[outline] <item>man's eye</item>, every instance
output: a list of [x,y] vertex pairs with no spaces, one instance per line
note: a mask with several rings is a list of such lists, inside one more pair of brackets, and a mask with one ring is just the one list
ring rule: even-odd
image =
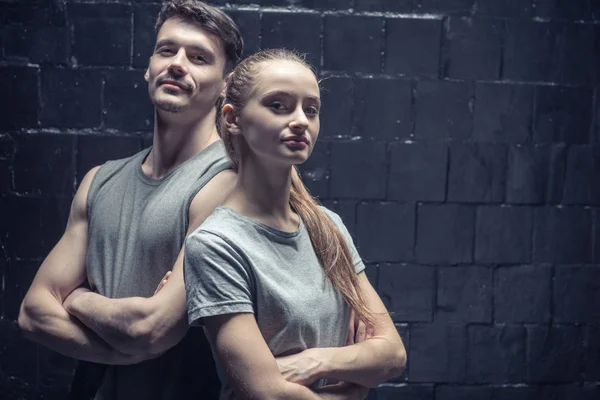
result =
[[160,54],[166,55],[173,54],[173,52],[172,50],[167,48],[162,48],[164,49],[159,49],[158,52]]

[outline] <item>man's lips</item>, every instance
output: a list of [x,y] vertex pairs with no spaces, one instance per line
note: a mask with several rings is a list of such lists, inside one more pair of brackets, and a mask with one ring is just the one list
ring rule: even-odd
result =
[[177,87],[183,90],[189,90],[189,86],[181,82],[173,80],[167,80],[169,79],[160,81],[159,85],[168,85]]

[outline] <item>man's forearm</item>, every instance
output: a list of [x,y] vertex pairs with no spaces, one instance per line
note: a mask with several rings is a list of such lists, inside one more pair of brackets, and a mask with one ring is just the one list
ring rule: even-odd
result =
[[90,291],[80,291],[74,293],[66,299],[64,304],[67,311],[78,319],[86,326],[93,331],[111,346],[126,354],[135,355],[149,354],[148,336],[151,330],[146,325],[150,310],[148,304],[148,298],[136,297],[116,299],[111,299]]
[[81,360],[105,364],[134,364],[143,360],[139,357],[123,354],[112,347],[65,310],[59,302],[50,294],[43,296],[35,301],[30,301],[23,304],[19,317],[19,325],[25,337],[66,356]]

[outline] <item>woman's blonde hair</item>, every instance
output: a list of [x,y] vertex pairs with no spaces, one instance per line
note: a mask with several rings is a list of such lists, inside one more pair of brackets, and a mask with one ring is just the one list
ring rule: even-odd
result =
[[[351,254],[342,233],[321,208],[315,198],[311,196],[301,180],[298,170],[294,167],[291,174],[290,206],[298,213],[307,229],[315,252],[328,278],[361,320],[369,324],[373,324],[373,316],[366,304],[361,293]],[[282,60],[296,62],[312,71],[317,79],[316,71],[305,61],[304,57],[295,52],[284,49],[270,49],[261,51],[250,56],[241,62],[234,70],[229,78],[223,104],[231,104],[234,113],[238,113],[246,104],[248,97],[254,86],[254,80],[265,62]],[[220,124],[220,133],[235,170],[240,166],[240,153],[243,139],[242,135],[233,135],[228,130],[223,117]]]

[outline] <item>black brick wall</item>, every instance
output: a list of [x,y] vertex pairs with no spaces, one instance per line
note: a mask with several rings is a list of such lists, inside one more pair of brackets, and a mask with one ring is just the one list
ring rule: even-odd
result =
[[[307,52],[323,78],[322,140],[303,171],[308,186],[324,203],[342,215],[368,264],[368,275],[390,310],[407,347],[409,362],[405,375],[372,391],[370,399],[503,400],[600,399],[600,37],[600,2],[595,0],[218,0],[213,3],[227,10],[243,30],[249,53],[263,47],[288,46]],[[22,339],[15,324],[19,304],[39,264],[62,233],[75,187],[88,169],[104,160],[133,154],[149,143],[153,116],[142,75],[154,41],[152,28],[159,1],[125,0],[98,1],[58,0],[32,1],[0,0],[0,399],[64,399],[75,362]]]

